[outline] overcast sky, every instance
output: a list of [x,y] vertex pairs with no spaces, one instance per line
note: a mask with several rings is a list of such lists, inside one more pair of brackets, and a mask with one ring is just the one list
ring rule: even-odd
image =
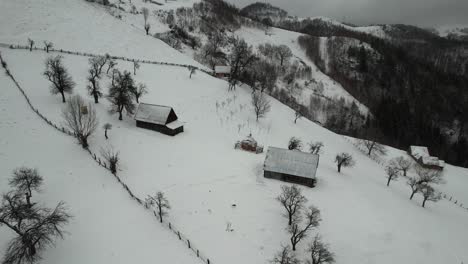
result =
[[261,1],[262,2],[267,2],[284,9],[290,14],[302,17],[319,16],[327,16],[342,21],[358,24],[370,24],[395,23],[410,24],[428,27],[439,25],[468,25],[468,0],[226,0],[241,8],[250,3]]

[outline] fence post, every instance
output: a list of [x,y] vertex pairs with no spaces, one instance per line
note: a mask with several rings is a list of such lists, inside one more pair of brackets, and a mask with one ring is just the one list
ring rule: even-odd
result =
[[180,240],[181,240],[181,236],[179,231],[177,232],[179,239]]
[[187,238],[188,248],[191,248],[191,245],[189,240]]

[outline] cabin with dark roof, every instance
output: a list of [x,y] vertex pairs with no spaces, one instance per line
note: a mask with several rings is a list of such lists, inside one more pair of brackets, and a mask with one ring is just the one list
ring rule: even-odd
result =
[[319,155],[307,153],[295,150],[291,150],[272,147],[269,147],[266,156],[264,166],[264,177],[307,186],[314,187],[316,183],[316,173],[319,162]]
[[152,104],[140,103],[136,112],[135,117],[137,127],[153,130],[167,135],[174,136],[184,131],[183,122],[180,122],[172,107]]

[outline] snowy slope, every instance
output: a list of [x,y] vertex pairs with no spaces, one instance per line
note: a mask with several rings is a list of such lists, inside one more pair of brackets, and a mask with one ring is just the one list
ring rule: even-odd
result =
[[[273,43],[276,45],[287,45],[291,50],[295,59],[298,59],[306,63],[312,70],[312,76],[317,82],[321,82],[323,85],[323,95],[328,98],[343,98],[349,103],[354,102],[358,105],[362,113],[368,113],[368,108],[357,100],[343,88],[340,84],[336,82],[320,70],[313,61],[309,59],[304,50],[298,45],[297,38],[302,35],[302,34],[272,27],[268,35],[262,30],[254,28],[243,27],[234,33],[235,34],[245,39],[247,43],[256,47],[261,44],[269,43]],[[312,89],[307,88],[303,90],[299,100],[303,99],[303,103],[308,104],[310,96],[313,92]],[[324,42],[323,49],[321,49],[325,62],[328,55],[326,45]],[[326,41],[326,37],[322,39]]]
[[435,28],[434,30],[442,37],[446,37],[452,34],[458,36],[468,36],[468,25],[448,25],[444,26],[440,26]]
[[[306,142],[319,139],[325,143],[325,152],[321,157],[318,172],[319,182],[316,189],[303,189],[308,199],[322,210],[323,221],[319,231],[337,254],[338,263],[393,263],[395,258],[410,260],[415,263],[461,262],[467,259],[465,248],[468,232],[465,224],[468,219],[468,213],[444,200],[425,209],[420,207],[421,197],[408,201],[409,190],[402,180],[386,188],[383,168],[359,152],[342,137],[305,120],[300,120],[296,126],[292,121],[294,114],[289,108],[272,99],[272,112],[257,125],[249,104],[250,91],[239,87],[236,93],[229,93],[225,82],[200,73],[189,79],[187,70],[144,64],[135,78],[147,84],[151,91],[142,101],[173,106],[182,121],[188,122],[184,133],[172,138],[155,132],[136,128],[133,120],[127,117],[122,123],[108,114],[105,99],[97,106],[101,123],[110,122],[114,125],[109,142],[121,151],[123,163],[121,176],[141,197],[161,189],[167,194],[173,206],[170,219],[198,244],[215,263],[266,263],[282,243],[288,242],[281,208],[275,199],[282,183],[262,178],[263,155],[256,155],[234,150],[233,143],[252,132],[259,142],[267,146],[285,147],[290,136],[298,136]],[[12,71],[42,112],[55,121],[60,123],[60,99],[47,93],[48,84],[41,75],[46,53],[2,49]],[[85,94],[84,83],[87,64],[86,58],[66,56],[65,61],[77,83],[76,93]],[[334,154],[343,151],[351,152],[357,159],[357,166],[338,174],[333,163]],[[100,131],[91,141],[93,150],[108,144]],[[232,223],[233,232],[225,232],[227,222]],[[301,258],[305,256],[303,243],[300,247]],[[131,67],[119,62],[120,67]],[[236,209],[230,206],[237,203]]]
[[[88,155],[77,147],[73,139],[55,131],[36,116],[28,107],[21,94],[1,70],[0,78],[0,135],[0,194],[8,190],[8,179],[15,168],[22,166],[37,168],[44,178],[42,192],[33,199],[43,202],[52,208],[61,200],[65,201],[73,218],[65,228],[68,233],[63,241],[57,241],[57,246],[46,250],[42,263],[57,264],[63,263],[78,264],[87,263],[91,264],[112,263],[155,263],[156,258],[167,263],[175,263],[186,264],[199,262],[169,231],[161,227],[150,213],[135,205],[109,173],[91,161]],[[2,258],[7,242],[14,234],[4,227],[0,227],[0,258]]]

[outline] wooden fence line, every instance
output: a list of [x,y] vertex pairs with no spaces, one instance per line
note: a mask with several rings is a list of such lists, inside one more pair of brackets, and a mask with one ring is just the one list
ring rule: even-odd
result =
[[[6,73],[8,77],[12,80],[15,85],[23,95],[32,111],[34,112],[43,120],[50,126],[62,133],[66,135],[71,136],[76,138],[76,135],[71,131],[66,129],[62,126],[58,126],[41,114],[38,109],[33,106],[29,98],[25,92],[16,80],[9,70],[0,52],[0,62]],[[118,182],[126,191],[129,194],[130,198],[134,200],[141,206],[145,209],[152,212],[158,222],[160,222],[159,216],[157,215],[156,211],[153,210],[132,192],[128,185],[122,181],[120,177],[115,173],[110,172],[110,166],[111,165],[107,166],[105,161],[103,161],[94,153],[90,149],[86,149],[86,151],[93,160],[100,166],[104,168],[112,174],[116,178]],[[188,249],[192,251],[197,257],[205,263],[210,264],[212,263],[209,258],[204,256],[199,250],[195,248],[191,241],[182,234],[168,221],[168,225],[164,225],[165,222],[164,219],[162,223],[164,227],[166,227],[181,240],[188,245]]]

